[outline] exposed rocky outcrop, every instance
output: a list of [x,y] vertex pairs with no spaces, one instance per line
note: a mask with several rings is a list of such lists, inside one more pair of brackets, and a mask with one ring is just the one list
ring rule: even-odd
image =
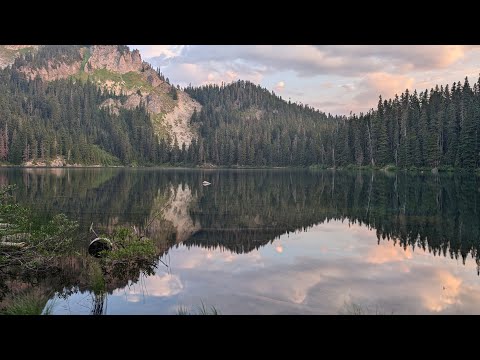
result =
[[189,121],[195,109],[199,113],[201,109],[201,105],[185,93],[183,92],[178,92],[178,103],[174,110],[165,115],[165,122],[172,130],[174,136],[176,136],[179,146],[184,143],[189,146],[194,136],[190,126]]
[[28,66],[24,66],[18,69],[27,75],[30,79],[34,79],[38,76],[45,81],[52,81],[60,79],[65,79],[75,75],[80,71],[81,61],[79,61],[69,64],[52,60],[48,62],[48,66],[40,68],[33,68]]
[[143,67],[143,63],[140,54],[138,50],[121,52],[118,49],[116,45],[96,45],[93,46],[91,55],[85,67],[85,72],[92,72],[97,69],[105,69],[122,74],[133,72],[141,71]]

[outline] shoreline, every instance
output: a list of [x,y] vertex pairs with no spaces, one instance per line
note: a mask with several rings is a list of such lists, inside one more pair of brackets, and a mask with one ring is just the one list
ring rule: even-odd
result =
[[380,171],[388,173],[408,172],[409,173],[419,173],[423,174],[428,173],[432,174],[447,173],[469,173],[480,174],[480,169],[450,168],[397,168],[388,166],[384,167],[358,166],[336,167],[338,168],[312,165],[303,167],[292,167],[264,166],[260,167],[250,166],[236,166],[232,167],[220,166],[174,166],[150,165],[139,166],[117,165],[72,165],[60,166],[38,165],[20,165],[0,164],[0,169],[4,168],[37,169],[90,169],[94,168],[101,169],[139,169],[192,170],[296,170],[319,171],[360,171],[364,170],[369,171]]

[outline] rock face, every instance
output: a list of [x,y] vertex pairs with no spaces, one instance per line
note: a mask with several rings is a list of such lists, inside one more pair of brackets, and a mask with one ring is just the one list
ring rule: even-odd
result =
[[95,45],[85,68],[85,72],[92,72],[97,69],[105,69],[122,74],[130,72],[142,71],[143,63],[139,51],[135,50],[131,52],[127,51],[120,53],[116,45]]
[[[114,114],[118,114],[120,108],[132,109],[142,104],[152,116],[154,127],[157,135],[165,137],[165,131],[172,141],[176,137],[180,148],[184,142],[187,147],[196,136],[195,130],[189,125],[189,121],[195,109],[199,112],[202,106],[182,90],[177,90],[178,99],[174,101],[170,94],[172,86],[161,79],[158,73],[147,63],[143,61],[138,50],[119,49],[118,45],[94,45],[88,49],[84,47],[80,49],[81,60],[68,63],[59,59],[52,59],[48,61],[47,66],[40,68],[24,66],[19,69],[31,79],[39,77],[46,81],[70,78],[70,77],[84,79],[89,77],[100,87],[117,94],[124,93],[128,98],[123,104],[119,101],[111,98],[106,100],[100,107],[104,108],[109,107]],[[18,47],[23,45],[13,45]]]
[[26,74],[30,79],[34,79],[38,76],[45,81],[53,81],[59,79],[65,79],[70,77],[78,73],[81,65],[81,61],[75,62],[71,64],[60,63],[53,61],[49,61],[47,67],[40,68],[22,67],[19,70]]
[[189,146],[193,139],[194,135],[189,124],[189,121],[195,109],[199,113],[201,109],[201,105],[183,92],[178,92],[178,104],[172,111],[166,114],[165,121],[170,128],[173,129],[173,132],[176,137],[180,148],[183,143],[187,146]]

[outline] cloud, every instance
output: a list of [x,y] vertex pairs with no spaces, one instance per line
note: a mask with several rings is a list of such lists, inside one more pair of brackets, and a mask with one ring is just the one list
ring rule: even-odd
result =
[[364,60],[366,59],[371,60],[371,71],[379,71],[380,68],[396,70],[401,72],[419,70],[428,70],[445,68],[464,58],[466,53],[474,49],[475,47],[459,45],[385,45],[378,46],[373,45],[355,45],[351,46],[315,46],[329,56],[334,56],[353,60],[358,59]]
[[400,94],[407,89],[411,90],[414,84],[415,80],[413,77],[405,75],[397,75],[384,72],[374,72],[366,75],[359,83],[357,87],[363,90],[355,95],[354,100],[356,100],[358,105],[365,107],[368,105],[372,107],[376,105],[378,101],[378,96],[381,95],[384,100],[391,98],[396,94],[400,95]]
[[[292,99],[335,114],[347,114],[351,111],[366,111],[377,104],[379,94],[385,99],[417,86],[419,90],[464,79],[466,75],[478,75],[479,69],[477,60],[480,55],[480,47],[463,45],[307,45],[187,45],[183,46],[165,45],[137,45],[144,57],[155,66],[160,66],[163,73],[174,83],[184,86],[191,84],[195,86],[209,84],[235,81],[239,79],[248,80],[266,87]],[[316,107],[320,103],[325,103],[324,107]],[[346,105],[339,106],[333,103]]]
[[342,87],[340,88],[342,88],[348,91],[352,91],[355,90],[355,86],[352,84],[344,84],[340,86]]
[[460,302],[459,296],[461,291],[462,280],[445,270],[438,270],[435,275],[437,281],[440,286],[434,288],[429,292],[423,294],[423,301],[426,308],[434,312],[440,312],[450,306]]
[[255,83],[260,83],[263,77],[261,73],[253,68],[250,68],[241,64],[227,64],[212,60],[206,63],[184,62],[179,62],[171,63],[167,66],[161,69],[165,76],[169,78],[172,82],[184,86],[191,84],[196,86],[208,84],[214,84],[229,83],[240,79],[251,81]]
[[374,264],[382,264],[390,262],[398,262],[407,260],[413,257],[411,250],[408,247],[405,251],[403,248],[394,246],[390,243],[383,242],[377,246],[372,248],[372,250],[368,253],[367,258],[367,262]]
[[332,46],[290,45],[200,45],[176,47],[156,45],[147,49],[147,54],[160,53],[155,57],[151,57],[151,61],[156,62],[165,60],[166,55],[171,59],[170,66],[187,62],[206,65],[214,61],[229,65],[233,67],[243,64],[256,69],[263,73],[279,71],[293,71],[299,76],[335,75],[348,76],[363,75],[372,72],[386,71],[400,73],[407,71],[429,70],[446,68],[464,58],[474,47],[459,45],[420,45],[412,46],[390,45],[357,45],[353,46],[341,45]]
[[275,87],[275,90],[279,92],[283,90],[284,90],[285,86],[285,82],[283,81],[281,81],[277,83]]
[[140,301],[140,296],[145,295],[145,288],[148,289],[148,296],[167,297],[175,295],[181,292],[183,288],[183,285],[178,275],[164,274],[157,274],[145,278],[141,286],[138,284],[133,285],[135,286],[128,287],[123,290],[118,289],[114,291],[114,295],[118,294],[127,296],[128,302],[136,302]]
[[141,52],[143,57],[147,59],[148,58],[158,57],[164,59],[172,58],[179,55],[184,46],[182,45],[131,45],[130,47],[133,49],[137,49]]
[[340,102],[327,100],[328,101],[320,101],[312,102],[312,105],[317,107],[320,108],[336,106],[343,107],[341,106],[345,106],[345,104]]

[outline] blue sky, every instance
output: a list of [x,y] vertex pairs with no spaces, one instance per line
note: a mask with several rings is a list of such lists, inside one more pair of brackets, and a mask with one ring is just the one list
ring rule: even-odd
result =
[[252,81],[274,91],[285,99],[304,103],[333,114],[343,114],[365,112],[376,105],[379,95],[387,99],[408,89],[421,91],[437,85],[463,81],[467,75],[471,84],[477,81],[480,70],[480,47],[465,45],[341,45],[336,46],[332,45],[129,45],[133,49],[139,49],[144,59],[155,66],[159,66],[164,74],[173,83],[181,86],[228,82],[240,79]]

